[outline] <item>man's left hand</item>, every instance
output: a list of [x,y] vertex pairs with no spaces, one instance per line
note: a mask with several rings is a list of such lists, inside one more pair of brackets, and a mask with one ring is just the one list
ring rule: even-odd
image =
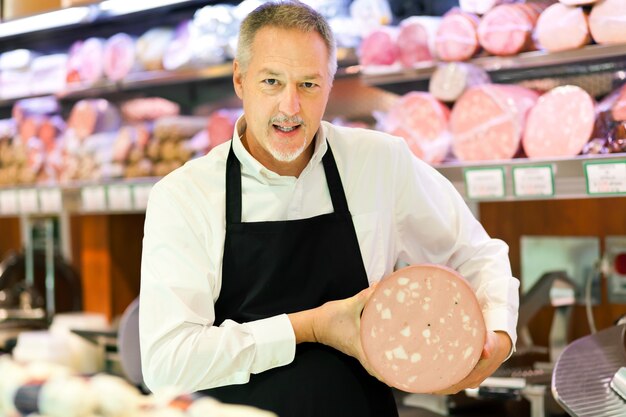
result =
[[444,395],[457,393],[467,388],[476,388],[488,377],[493,374],[502,363],[506,359],[510,352],[512,347],[512,343],[510,337],[505,332],[497,331],[487,331],[487,335],[486,342],[479,360],[477,364],[470,374],[458,383],[446,389],[433,393]]

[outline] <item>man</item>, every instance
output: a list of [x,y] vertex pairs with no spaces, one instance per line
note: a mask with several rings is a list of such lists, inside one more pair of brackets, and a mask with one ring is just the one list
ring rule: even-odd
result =
[[246,404],[276,412],[280,416],[396,416],[397,411],[391,389],[366,372],[370,369],[359,342],[359,317],[375,282],[392,272],[397,262],[447,264],[468,278],[475,289],[490,333],[480,362],[465,380],[445,393],[476,386],[496,369],[510,353],[516,337],[518,281],[511,277],[506,244],[489,238],[450,183],[430,167],[412,156],[403,140],[374,131],[336,127],[322,120],[336,69],[335,43],[328,25],[319,14],[299,2],[261,5],[242,22],[233,78],[236,93],[243,102],[244,114],[237,124],[232,141],[219,146],[203,157],[190,162],[154,185],[146,215],[140,302],[140,332],[144,380],[150,389],[174,384],[187,391],[201,391],[223,401]]

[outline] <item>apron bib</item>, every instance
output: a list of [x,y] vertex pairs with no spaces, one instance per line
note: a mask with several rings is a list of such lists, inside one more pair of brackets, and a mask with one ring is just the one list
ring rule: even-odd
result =
[[[317,307],[328,301],[350,297],[369,286],[357,238],[338,171],[330,147],[323,158],[323,163],[334,212],[300,220],[241,223],[241,168],[231,146],[227,161],[226,176],[226,231],[222,275],[222,288],[215,306],[216,326],[229,319],[242,323]],[[279,417],[385,417],[398,415],[396,405],[390,388],[367,373],[357,360],[336,350],[318,343],[302,343],[297,345],[294,361],[288,365],[252,375],[248,384],[233,385],[202,391],[206,394],[224,402],[250,405],[277,413]]]

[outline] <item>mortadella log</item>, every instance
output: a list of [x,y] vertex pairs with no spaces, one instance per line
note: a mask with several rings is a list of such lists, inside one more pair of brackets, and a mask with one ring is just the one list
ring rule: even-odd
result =
[[447,267],[431,264],[423,264],[403,268],[384,278],[378,285],[365,306],[361,320],[360,336],[364,352],[373,369],[385,383],[402,391],[416,393],[430,393],[446,389],[458,383],[470,373],[480,358],[486,339],[486,327],[478,301],[473,290],[461,275]]

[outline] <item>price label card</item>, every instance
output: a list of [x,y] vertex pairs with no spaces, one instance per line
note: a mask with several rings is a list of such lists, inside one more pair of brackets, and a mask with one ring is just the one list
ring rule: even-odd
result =
[[606,194],[626,194],[626,160],[622,161],[608,161],[588,162],[584,163],[584,168],[587,186],[587,192],[589,195]]
[[154,184],[137,184],[133,186],[134,208],[136,210],[146,210],[149,194]]
[[39,203],[38,194],[36,189],[20,189],[18,192],[19,207],[21,212],[26,214],[37,213],[39,210]]
[[7,190],[3,191],[0,191],[0,213],[4,215],[14,215],[19,214],[18,195],[16,190]]
[[40,189],[39,192],[40,207],[42,212],[47,213],[57,213],[62,211],[62,194],[61,189],[57,188],[47,188],[45,189]]
[[132,193],[130,185],[120,184],[115,185],[110,185],[108,188],[108,201],[110,210],[125,211],[132,210],[133,206]]
[[466,190],[467,197],[471,199],[484,199],[503,198],[505,195],[505,176],[503,167],[491,167],[489,168],[468,168],[464,170]]
[[104,186],[86,186],[81,189],[81,203],[83,211],[106,211],[107,207],[106,200],[106,191]]
[[545,197],[554,196],[554,178],[553,167],[550,165],[542,166],[512,167],[512,173],[514,194],[518,197]]

